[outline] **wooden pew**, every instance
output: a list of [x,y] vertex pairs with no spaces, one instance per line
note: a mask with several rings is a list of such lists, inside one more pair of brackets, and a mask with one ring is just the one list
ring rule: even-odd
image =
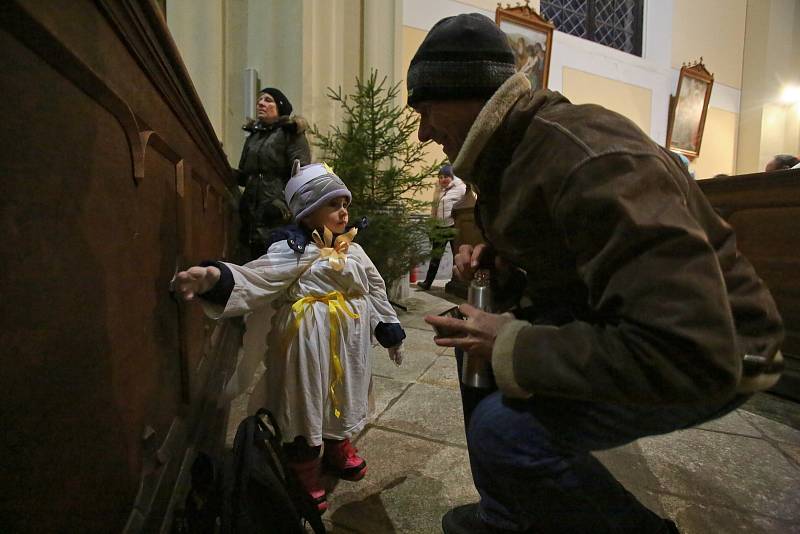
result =
[[235,243],[237,190],[225,156],[154,1],[106,0],[55,3],[44,0],[5,0],[0,7],[0,144],[0,227],[2,347],[0,401],[4,417],[0,530],[7,532],[155,532],[167,527],[173,505],[173,490],[185,481],[194,451],[222,446],[225,413],[215,402],[229,368],[239,332],[234,328],[221,328],[204,318],[199,307],[185,307],[171,298],[167,286],[175,271],[205,258],[230,257]]
[[771,290],[785,323],[786,333],[783,352],[786,362],[786,371],[772,392],[800,401],[800,170],[769,172],[701,180],[697,182],[713,205],[734,228],[737,234],[739,249],[754,265],[759,274]]

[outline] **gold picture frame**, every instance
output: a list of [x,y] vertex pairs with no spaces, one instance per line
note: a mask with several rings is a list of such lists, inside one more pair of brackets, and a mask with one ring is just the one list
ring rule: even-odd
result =
[[670,150],[683,154],[689,159],[693,159],[699,156],[710,97],[714,81],[714,75],[707,70],[701,59],[693,64],[683,64],[680,73],[676,93],[670,100],[667,139],[666,145]]
[[526,0],[525,5],[517,4],[514,8],[507,4],[504,9],[499,2],[496,10],[495,21],[498,26],[506,35],[514,53],[518,71],[525,72],[534,89],[540,89],[547,88],[548,83],[554,26],[535,11]]

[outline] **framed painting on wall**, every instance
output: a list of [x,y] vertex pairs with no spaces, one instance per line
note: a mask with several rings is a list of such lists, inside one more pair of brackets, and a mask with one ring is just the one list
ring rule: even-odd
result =
[[509,44],[514,52],[517,70],[525,73],[534,89],[547,88],[554,26],[542,17],[528,5],[527,0],[525,4],[514,7],[507,5],[504,9],[499,3],[496,12],[496,24],[506,34]]
[[714,80],[714,76],[703,65],[701,57],[699,62],[690,65],[684,64],[681,69],[675,97],[671,97],[667,136],[667,145],[670,150],[683,154],[692,159],[699,155],[708,107]]

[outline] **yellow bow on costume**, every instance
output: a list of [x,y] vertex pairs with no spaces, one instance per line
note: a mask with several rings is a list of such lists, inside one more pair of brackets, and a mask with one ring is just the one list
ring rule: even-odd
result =
[[343,269],[346,260],[350,242],[352,241],[357,233],[357,228],[352,228],[349,232],[339,235],[334,242],[332,231],[324,226],[324,241],[320,236],[317,230],[313,231],[312,236],[316,245],[320,249],[321,259],[328,259],[331,266],[334,270],[339,271]]
[[355,320],[360,317],[350,309],[343,294],[338,291],[333,291],[325,295],[308,295],[297,300],[292,306],[294,317],[293,326],[286,333],[284,340],[286,348],[299,331],[301,321],[308,306],[316,302],[323,302],[327,304],[330,325],[329,348],[331,356],[330,371],[331,377],[329,387],[334,414],[338,419],[340,415],[339,404],[336,393],[336,386],[342,383],[343,371],[339,354],[339,332],[341,327],[340,314],[344,313]]

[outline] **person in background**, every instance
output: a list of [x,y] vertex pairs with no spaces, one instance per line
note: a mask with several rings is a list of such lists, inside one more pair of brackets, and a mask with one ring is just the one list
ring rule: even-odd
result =
[[683,154],[679,152],[672,151],[670,152],[676,156],[689,175],[693,178],[695,178],[695,173],[690,167],[690,162],[688,158]]
[[431,246],[431,256],[427,273],[425,279],[417,284],[422,290],[429,290],[436,277],[447,243],[450,243],[451,251],[455,253],[454,246],[455,224],[452,214],[453,207],[463,200],[466,193],[466,186],[463,181],[454,175],[451,165],[443,165],[438,174],[438,186],[434,194],[435,198],[432,207],[432,217],[437,222],[430,238]]
[[256,111],[256,120],[249,122],[242,128],[249,133],[244,145],[236,174],[238,184],[245,188],[240,201],[240,242],[244,249],[247,260],[253,260],[266,253],[265,244],[271,230],[290,222],[291,214],[283,196],[284,187],[289,179],[293,161],[298,159],[302,165],[310,164],[310,149],[305,134],[307,123],[302,117],[292,116],[292,105],[283,93],[275,88],[264,88],[259,94]]
[[272,309],[265,362],[268,369],[266,408],[274,414],[282,434],[289,464],[321,513],[328,508],[326,493],[321,477],[322,468],[339,478],[354,481],[364,478],[368,466],[349,440],[367,424],[371,360],[369,354],[372,336],[387,349],[392,360],[400,366],[405,334],[387,297],[384,282],[371,260],[360,246],[352,241],[357,229],[346,230],[351,192],[327,165],[317,163],[296,169],[285,190],[285,200],[292,210],[295,223],[276,230],[271,234],[266,254],[243,266],[222,262],[205,262],[175,276],[180,297],[189,301],[199,296],[206,314],[214,319],[238,316],[266,307]]
[[525,532],[548,533],[675,533],[676,525],[645,507],[590,453],[693,426],[731,412],[757,391],[772,387],[781,375],[783,325],[772,296],[747,259],[737,249],[734,230],[714,212],[706,197],[673,156],[625,117],[596,105],[574,105],[557,92],[533,89],[523,73],[515,73],[514,55],[504,34],[491,19],[478,14],[464,14],[440,20],[428,33],[411,60],[407,76],[408,104],[420,114],[419,139],[441,144],[456,173],[478,193],[475,216],[487,244],[461,246],[454,260],[454,274],[466,282],[482,266],[524,272],[527,282],[515,284],[521,295],[511,313],[487,313],[465,303],[459,307],[466,319],[426,316],[427,323],[453,333],[434,339],[437,345],[458,348],[491,365],[498,389],[479,401],[467,423],[467,443],[472,475],[481,501],[450,509],[441,520],[445,534]]
[[800,164],[800,159],[794,156],[785,154],[781,154],[773,157],[771,161],[766,164],[765,172],[777,171],[791,169]]

